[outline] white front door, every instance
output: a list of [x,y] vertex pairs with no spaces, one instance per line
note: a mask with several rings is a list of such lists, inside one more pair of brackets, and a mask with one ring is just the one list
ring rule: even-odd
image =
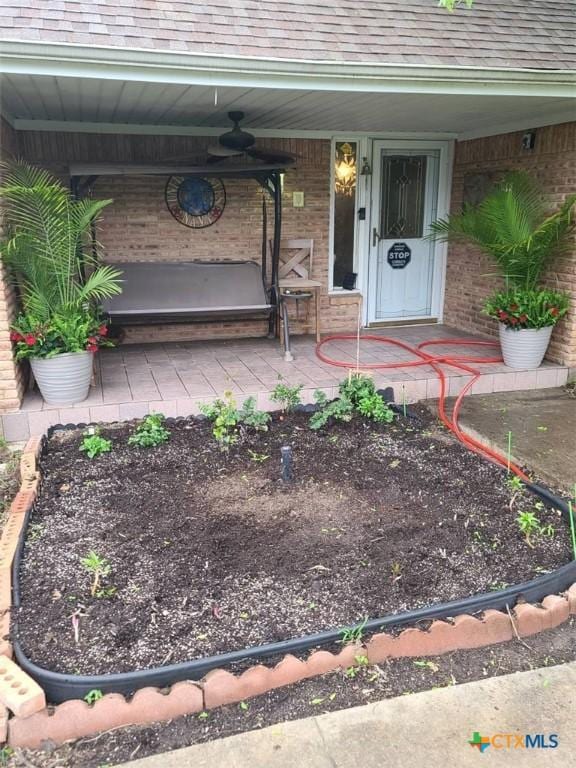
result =
[[374,152],[371,216],[371,230],[368,273],[368,323],[433,317],[439,308],[435,306],[441,272],[435,256],[438,249],[435,243],[425,239],[431,224],[437,217],[440,158],[440,149],[390,147],[385,141],[374,141]]

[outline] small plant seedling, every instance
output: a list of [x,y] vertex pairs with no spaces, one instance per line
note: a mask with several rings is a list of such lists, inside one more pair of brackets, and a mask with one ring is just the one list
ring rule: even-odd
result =
[[341,638],[339,642],[345,645],[360,643],[363,637],[364,630],[368,621],[368,617],[366,617],[361,624],[351,627],[345,628],[341,630]]
[[393,562],[391,566],[392,582],[395,583],[401,579],[402,575],[402,567],[401,563],[397,562]]
[[82,442],[80,445],[79,450],[85,452],[88,458],[93,459],[100,455],[112,451],[112,441],[101,436],[98,431],[91,431],[84,434]]
[[258,431],[267,431],[271,417],[269,413],[256,409],[256,401],[254,397],[249,397],[244,402],[242,408],[239,413],[239,421],[244,425],[252,428]]
[[97,701],[103,698],[103,692],[99,689],[91,689],[84,697],[84,701],[90,705],[92,705]]
[[427,669],[434,673],[439,672],[439,666],[435,663],[430,660],[417,660],[413,662],[415,666]]
[[238,442],[239,438],[238,433],[238,425],[240,420],[240,416],[235,400],[231,391],[228,390],[224,392],[222,399],[218,399],[211,404],[207,405],[201,405],[200,410],[209,420],[213,422],[213,428],[212,432],[214,437],[224,451],[232,445]]
[[297,406],[301,404],[301,392],[303,388],[302,384],[291,386],[281,381],[276,386],[272,392],[270,398],[273,402],[278,403],[285,414],[292,412]]
[[136,428],[133,434],[129,437],[128,442],[130,446],[143,447],[141,448],[155,447],[168,441],[170,437],[170,431],[163,426],[164,416],[158,412],[147,416]]
[[92,575],[91,594],[92,597],[96,597],[100,586],[101,579],[109,574],[111,569],[110,565],[107,559],[102,557],[92,550],[88,554],[86,557],[80,559],[81,565]]
[[355,658],[356,665],[348,667],[344,671],[344,676],[350,679],[355,679],[357,675],[361,672],[362,668],[369,666],[369,660],[367,656],[363,655],[356,655]]
[[270,457],[269,455],[263,454],[258,453],[248,448],[249,457],[250,455],[250,460],[256,463],[262,463],[268,460]]
[[242,700],[239,704],[239,709],[244,712],[247,712],[249,709],[249,705],[247,702],[243,701]]
[[518,492],[522,491],[524,486],[522,482],[518,476],[514,475],[507,477],[506,483],[510,489],[514,492]]
[[198,719],[203,720],[209,719],[210,713],[206,711],[203,711],[198,714]]
[[11,758],[14,754],[14,749],[8,746],[5,746],[0,749],[0,766],[7,766]]
[[534,546],[532,542],[531,537],[541,532],[540,522],[537,516],[533,512],[526,511],[520,512],[516,519],[516,521],[521,532],[525,537],[526,542],[532,549]]

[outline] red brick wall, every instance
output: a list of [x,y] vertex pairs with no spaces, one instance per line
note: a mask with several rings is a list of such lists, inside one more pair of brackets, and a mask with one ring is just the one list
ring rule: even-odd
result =
[[[521,145],[522,133],[513,133],[460,142],[456,144],[452,197],[452,211],[460,211],[462,204],[465,175],[471,173],[501,173],[507,170],[518,169],[527,170],[537,178],[552,209],[556,208],[568,194],[576,192],[576,122],[537,129],[536,144],[533,151],[523,150]],[[449,247],[444,318],[447,323],[471,331],[478,330],[491,334],[496,334],[496,323],[480,313],[484,299],[499,283],[498,279],[487,276],[495,271],[493,262],[477,250],[468,246]],[[573,299],[573,306],[569,314],[554,331],[548,358],[572,367],[576,366],[576,237],[574,246],[568,254],[556,260],[545,280],[552,287],[570,292]]]
[[[23,389],[23,372],[21,366],[16,366],[13,360],[12,345],[9,339],[9,329],[16,310],[16,303],[14,293],[5,278],[4,270],[0,263],[0,413],[15,410],[19,407]],[[18,142],[16,133],[6,121],[0,118],[0,159],[5,160],[18,155]],[[0,236],[2,231],[2,222],[0,218]]]
[[[192,230],[178,223],[168,212],[164,199],[165,177],[108,177],[99,178],[93,190],[97,198],[111,198],[115,201],[104,213],[97,232],[107,260],[166,260],[251,258],[260,261],[262,230],[262,190],[254,180],[225,180],[227,203],[221,220],[205,230]],[[310,238],[314,240],[314,260],[312,277],[322,281],[321,311],[324,328],[337,329],[353,328],[356,324],[357,302],[353,297],[328,297],[328,279],[330,142],[326,140],[275,139],[259,140],[259,144],[293,152],[298,156],[296,167],[286,173],[284,182],[282,238]],[[56,134],[44,132],[22,132],[20,136],[21,152],[31,162],[47,165],[57,172],[65,173],[70,162],[153,162],[176,156],[188,158],[191,164],[205,161],[207,147],[215,138],[189,137],[75,134]],[[212,338],[218,336],[263,335],[268,324],[239,322],[128,328],[127,340],[137,341],[171,339]],[[305,202],[304,208],[293,208],[292,191],[304,191]],[[272,236],[272,204],[268,197],[268,237]]]

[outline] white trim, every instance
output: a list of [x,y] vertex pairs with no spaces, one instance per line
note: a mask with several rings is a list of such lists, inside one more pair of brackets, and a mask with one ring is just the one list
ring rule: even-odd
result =
[[457,137],[459,141],[494,136],[556,125],[569,122],[574,122],[576,119],[576,102],[569,110],[554,113],[550,113],[544,117],[538,118],[534,120],[513,121],[494,125],[489,128],[483,128],[473,129],[459,133]]
[[412,93],[439,93],[489,95],[573,96],[576,82],[576,72],[569,70],[510,69],[435,65],[370,64],[348,61],[316,61],[301,59],[260,58],[161,51],[100,46],[26,41],[0,40],[0,70],[7,73],[186,84],[245,86],[256,88],[270,87],[282,89]]
[[[63,132],[83,133],[149,135],[218,136],[223,132],[230,129],[230,124],[226,124],[219,127],[167,125],[154,125],[68,121],[21,119],[13,119],[13,126],[16,130],[25,131]],[[257,137],[290,138],[331,139],[335,136],[334,130],[278,129],[260,129],[250,125],[249,132]],[[440,140],[456,138],[456,132],[429,132],[431,133],[394,131],[378,134],[384,138],[400,138],[404,136],[409,139],[421,138],[425,134],[428,138]],[[353,136],[360,137],[373,136],[373,131],[367,132],[354,132]]]

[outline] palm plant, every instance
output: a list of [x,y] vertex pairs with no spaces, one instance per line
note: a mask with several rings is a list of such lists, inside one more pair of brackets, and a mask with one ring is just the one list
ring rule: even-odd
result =
[[473,242],[493,258],[509,286],[526,290],[534,290],[553,256],[561,255],[569,246],[569,236],[576,226],[573,210],[576,200],[576,195],[569,195],[558,210],[551,215],[547,214],[544,202],[534,179],[526,172],[517,171],[508,173],[503,179],[478,206],[468,206],[461,213],[433,223],[431,237],[443,241],[466,241]]
[[65,185],[45,170],[37,168],[23,161],[0,165],[3,178],[0,188],[0,202],[8,236],[0,245],[2,258],[19,290],[25,314],[39,324],[47,323],[56,316],[73,316],[93,312],[100,301],[121,292],[121,272],[114,267],[98,264],[98,244],[91,250],[85,247],[93,224],[103,209],[110,204],[112,200],[75,199]]

